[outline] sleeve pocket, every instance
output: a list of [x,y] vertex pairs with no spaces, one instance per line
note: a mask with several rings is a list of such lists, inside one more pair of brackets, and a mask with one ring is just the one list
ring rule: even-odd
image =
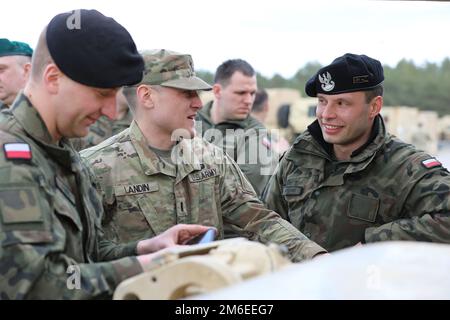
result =
[[13,231],[5,231],[5,237],[2,241],[2,247],[18,244],[31,244],[48,243],[53,241],[53,237],[50,231],[43,230],[17,230]]
[[46,227],[45,218],[43,214],[38,188],[34,186],[12,185],[0,187],[0,219],[3,236],[1,243],[3,247],[19,243],[25,244],[32,243],[47,243],[52,241],[52,234]]

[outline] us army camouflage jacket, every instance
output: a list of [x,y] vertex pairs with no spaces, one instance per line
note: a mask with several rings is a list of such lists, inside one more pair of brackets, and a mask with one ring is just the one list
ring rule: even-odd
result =
[[178,165],[169,167],[147,146],[147,142],[135,121],[130,128],[96,146],[81,152],[83,158],[93,170],[97,178],[106,212],[104,226],[107,237],[118,242],[125,242],[157,235],[174,225],[180,223],[209,225],[217,228],[222,238],[224,224],[231,226],[237,234],[263,243],[272,242],[286,245],[293,260],[298,261],[311,257],[324,250],[309,240],[273,211],[267,210],[257,198],[253,189],[235,163],[220,149],[200,138],[182,140],[173,148],[172,157]]
[[136,258],[125,258],[108,262],[98,262],[135,254],[136,243],[121,246],[117,246],[103,239],[101,224],[102,206],[87,170],[81,163],[80,158],[64,138],[58,146],[52,143],[51,137],[44,123],[38,113],[25,96],[21,95],[15,102],[11,110],[2,111],[0,115],[0,142],[3,147],[0,153],[0,299],[67,299],[106,298],[111,297],[116,286],[123,280],[142,271]]
[[438,163],[434,163],[430,156],[386,133],[382,118],[378,116],[376,120],[371,139],[347,161],[337,161],[332,155],[331,146],[324,141],[317,121],[311,125],[305,133],[301,134],[282,159],[276,173],[270,181],[264,193],[264,200],[269,208],[276,211],[306,235],[328,250],[332,251],[354,245],[360,242],[367,243],[388,240],[410,240],[415,241],[450,242],[450,173]]
[[81,138],[76,138],[70,139],[73,146],[75,150],[79,151],[96,145],[110,137],[119,133],[125,129],[129,127],[133,119],[132,112],[128,109],[125,115],[122,119],[112,120],[105,116],[101,116],[94,124],[90,126],[88,136]]
[[[214,124],[211,119],[211,115],[212,101],[208,103],[198,112],[196,121],[197,132],[201,133],[205,140],[211,142],[220,147],[238,164],[240,168],[252,185],[258,196],[260,196],[271,175],[272,175],[278,163],[279,155],[271,147],[270,135],[265,127],[257,120],[250,116],[244,120],[238,121],[230,121]],[[216,135],[211,133],[210,129],[217,129],[221,134],[219,140]],[[237,130],[234,134],[226,135],[227,130]],[[254,131],[254,136],[247,134]]]

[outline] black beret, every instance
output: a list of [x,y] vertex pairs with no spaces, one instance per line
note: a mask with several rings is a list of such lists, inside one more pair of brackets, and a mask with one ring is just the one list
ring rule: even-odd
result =
[[53,18],[47,26],[46,39],[50,54],[54,61],[61,71],[74,81],[88,86],[100,88],[112,88],[139,83],[142,79],[144,68],[144,62],[131,36],[126,29],[112,18],[106,16],[95,10],[81,9],[59,14]]
[[369,57],[365,55],[359,55],[349,53],[337,58],[329,65],[322,68],[312,77],[306,82],[305,90],[308,96],[312,97],[316,97],[318,93],[333,95],[334,94],[349,92],[370,90],[380,84],[384,79],[383,68],[381,64],[378,60]]

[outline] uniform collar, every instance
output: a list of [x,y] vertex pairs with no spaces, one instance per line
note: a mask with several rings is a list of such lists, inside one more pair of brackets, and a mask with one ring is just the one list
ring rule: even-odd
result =
[[51,158],[62,166],[69,170],[73,170],[72,165],[71,145],[65,137],[60,140],[60,146],[57,146],[54,142],[43,120],[38,112],[26,96],[21,92],[11,107],[11,111],[16,119],[22,127],[26,134],[48,153],[51,157]]
[[17,120],[21,125],[26,132],[35,139],[48,144],[52,144],[53,140],[48,130],[46,125],[38,112],[29,100],[24,94],[20,94],[11,107],[11,110]]
[[161,173],[171,176],[176,177],[176,182],[181,181],[182,179],[193,171],[200,170],[201,166],[197,155],[193,149],[200,139],[197,138],[193,139],[184,139],[174,147],[173,152],[176,152],[177,156],[181,163],[175,165],[176,169],[176,173],[172,169],[164,165],[157,155],[148,146],[148,142],[135,120],[130,124],[130,139],[139,157],[143,170],[146,175],[151,175]]
[[220,122],[221,123],[214,124],[211,117],[211,112],[213,104],[213,101],[210,101],[204,106],[203,107],[199,112],[203,118],[203,120],[207,122],[207,124],[213,127],[218,126],[247,129],[250,127],[253,127],[257,124],[254,122],[261,123],[249,115],[246,119],[242,120],[228,120]]
[[[379,115],[375,118],[371,133],[367,142],[359,148],[352,153],[350,161],[358,161],[366,158],[374,153],[382,144],[386,139],[387,132],[386,131],[383,118]],[[330,157],[334,158],[333,153],[333,148],[332,144],[326,142],[323,138],[322,132],[319,124],[317,119],[308,127],[308,131],[314,142],[318,144],[324,152],[325,151]],[[300,135],[300,139],[296,141],[298,141],[302,139]]]
[[165,172],[165,171],[157,155],[153,151],[149,149],[147,140],[143,134],[136,121],[133,120],[129,128],[130,132],[130,138],[133,145],[139,157],[143,170],[146,175],[151,175],[162,172],[171,176],[171,172]]

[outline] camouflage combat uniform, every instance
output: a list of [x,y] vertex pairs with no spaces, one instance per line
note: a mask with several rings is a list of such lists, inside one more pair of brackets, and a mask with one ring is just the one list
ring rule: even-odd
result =
[[172,162],[162,159],[149,148],[146,140],[136,122],[132,122],[130,128],[94,147],[82,151],[81,156],[92,168],[98,181],[98,185],[103,196],[105,211],[104,229],[107,236],[116,242],[125,242],[158,235],[173,225],[180,223],[209,225],[217,228],[222,238],[224,225],[231,225],[237,234],[265,243],[274,242],[286,245],[293,260],[298,261],[309,258],[324,250],[309,240],[274,212],[267,210],[257,198],[253,189],[234,162],[219,148],[199,138],[183,140],[172,149]]
[[90,126],[88,136],[81,138],[77,138],[71,139],[71,141],[75,150],[79,151],[96,145],[110,137],[119,133],[129,127],[133,119],[132,112],[128,109],[125,115],[122,119],[112,120],[105,116],[101,116],[94,124]]
[[[0,158],[0,299],[68,299],[107,298],[112,296],[115,288],[121,281],[143,271],[135,256],[109,262],[92,263],[110,260],[135,254],[136,243],[118,246],[103,238],[100,222],[103,212],[101,202],[92,183],[89,172],[66,139],[61,139],[59,146],[52,144],[51,136],[37,111],[25,96],[21,95],[15,102],[10,111],[3,111],[0,115],[0,142],[3,147]],[[81,288],[71,290],[67,285],[70,275],[70,265],[75,265],[80,272]],[[16,155],[10,151],[10,147],[16,150],[18,146],[31,148],[31,158],[27,159],[27,152]]]
[[[197,132],[201,132],[203,137],[207,140],[223,148],[226,153],[236,161],[240,168],[252,185],[258,196],[260,196],[271,175],[272,175],[278,163],[279,154],[271,149],[270,136],[267,129],[257,120],[250,116],[244,120],[228,121],[214,124],[211,119],[211,110],[213,102],[209,101],[198,113],[196,126],[202,126]],[[224,138],[227,130],[244,130],[244,132],[254,131],[258,140],[254,146],[250,146],[252,139],[239,138],[239,135],[228,135],[225,141],[221,140],[213,140],[209,139],[207,130],[215,129],[220,131]],[[258,158],[252,164],[247,160],[250,155],[258,154]],[[240,135],[244,138],[245,134]],[[264,158],[260,157],[264,154]]]
[[275,175],[270,180],[264,192],[263,198],[269,208],[279,213],[312,240],[331,251],[354,245],[360,242],[365,243],[389,240],[410,240],[417,241],[450,242],[450,173],[438,163],[432,164],[427,169],[427,160],[432,157],[386,133],[382,118],[378,115],[368,143],[353,153],[349,161],[338,161],[332,155],[332,145],[324,141],[317,121],[308,127],[308,131],[300,135],[292,147],[284,156]]

